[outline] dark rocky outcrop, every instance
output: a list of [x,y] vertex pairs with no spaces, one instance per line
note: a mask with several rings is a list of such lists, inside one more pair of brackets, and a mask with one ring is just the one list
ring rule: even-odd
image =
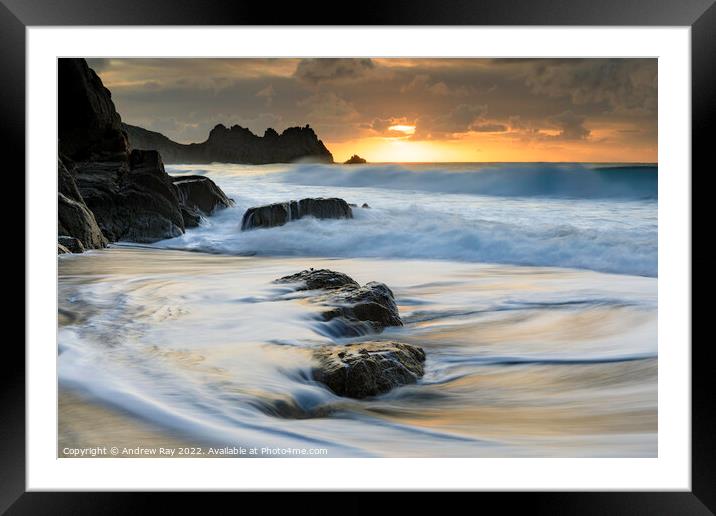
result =
[[58,63],[59,145],[62,158],[58,164],[58,234],[77,238],[85,248],[103,247],[110,241],[150,242],[181,235],[187,226],[198,225],[201,213],[210,214],[218,205],[230,202],[217,186],[206,177],[192,185],[177,186],[164,169],[162,158],[156,150],[130,150],[120,117],[111,99],[111,95],[97,75],[87,65],[84,59],[61,59]]
[[58,235],[58,252],[61,248],[65,248],[63,252],[78,253],[83,253],[85,249],[81,241],[74,237],[63,235]]
[[277,279],[277,283],[297,284],[297,290],[323,290],[315,295],[312,300],[329,308],[322,316],[324,321],[330,322],[331,333],[339,337],[364,335],[383,331],[386,327],[403,325],[392,291],[384,283],[372,282],[362,286],[347,275],[326,269],[311,269]]
[[85,203],[78,189],[73,175],[62,160],[58,160],[58,235],[74,238],[78,240],[84,248],[101,248],[107,246],[107,241],[96,220],[94,215]]
[[355,287],[360,287],[359,283],[354,280],[346,274],[326,269],[308,269],[276,280],[277,283],[288,283],[297,285],[296,290],[315,290],[322,289],[326,290],[335,289],[346,286]]
[[345,200],[337,198],[306,198],[299,201],[293,201],[249,208],[243,216],[241,229],[245,230],[257,228],[267,228],[284,225],[288,222],[309,216],[321,219],[349,219],[354,217],[351,208]]
[[369,207],[368,203],[363,203],[361,206],[361,208],[370,209],[370,205]]
[[102,82],[95,72],[89,67],[84,59],[76,59],[60,58],[58,62],[58,127],[60,152],[68,158],[75,161],[110,161],[126,159],[127,147],[126,136],[121,125],[121,119],[116,110],[109,90],[103,86]]
[[352,155],[349,159],[344,162],[344,164],[366,164],[367,162],[366,160],[357,155]]
[[211,215],[215,210],[232,206],[233,202],[224,193],[212,180],[204,176],[186,176],[172,177],[172,181],[177,189],[178,194],[181,205],[181,210],[185,227],[194,227],[198,225],[202,215]]
[[124,129],[128,137],[130,148],[135,149],[154,149],[159,151],[166,163],[206,163],[217,162],[251,164],[286,163],[305,160],[329,163],[333,163],[334,158],[310,126],[286,128],[281,134],[270,128],[265,131],[263,137],[256,135],[246,128],[236,125],[228,128],[220,123],[210,131],[207,141],[200,143],[182,144],[173,141],[160,133],[147,130],[141,127],[123,124]]
[[152,242],[157,240],[179,236],[183,233],[185,227],[178,194],[171,177],[165,172],[159,152],[133,150],[130,155],[128,163],[94,162],[77,164],[77,185],[87,205],[96,216],[99,226],[110,241]]
[[57,247],[57,251],[58,255],[63,254],[71,254],[71,251],[67,248],[58,242]]
[[401,343],[391,342],[363,342],[340,346],[323,347],[314,353],[319,365],[311,372],[314,379],[325,384],[337,395],[360,399],[385,393],[398,386],[415,383],[424,373],[425,353],[421,348]]

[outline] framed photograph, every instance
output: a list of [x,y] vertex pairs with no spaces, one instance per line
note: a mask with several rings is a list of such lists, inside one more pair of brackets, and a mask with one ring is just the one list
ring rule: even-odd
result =
[[[261,8],[248,14],[237,4],[103,3],[6,1],[0,6],[6,93],[2,101],[9,148],[25,149],[26,237],[26,348],[7,377],[0,508],[11,514],[93,514],[110,504],[122,513],[145,508],[155,499],[118,491],[530,491],[522,497],[500,496],[537,512],[709,514],[715,509],[713,386],[705,349],[691,341],[691,169],[705,150],[713,100],[716,12],[713,2],[603,2],[597,15],[587,2],[491,2],[447,6],[429,2],[364,10],[347,25]],[[113,491],[86,499],[82,491]]]

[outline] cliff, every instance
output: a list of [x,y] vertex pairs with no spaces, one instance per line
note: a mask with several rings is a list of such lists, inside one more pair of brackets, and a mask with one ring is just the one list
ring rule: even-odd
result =
[[231,202],[208,177],[190,177],[178,182],[166,173],[160,154],[154,150],[130,150],[120,117],[115,107],[109,91],[84,59],[62,58],[58,60],[58,134],[60,155],[58,159],[58,253],[81,252],[86,249],[99,248],[115,241],[151,242],[180,235],[189,227],[198,225],[203,215],[211,215],[215,209],[229,206]]
[[332,163],[334,158],[310,126],[288,128],[280,134],[270,128],[266,130],[263,136],[257,136],[248,129],[235,125],[229,128],[221,124],[214,127],[210,132],[206,141],[201,143],[183,144],[175,142],[160,133],[147,130],[141,127],[123,124],[124,129],[128,137],[130,149],[153,149],[159,151],[165,163],[205,163],[218,162],[248,164],[286,163],[304,160]]

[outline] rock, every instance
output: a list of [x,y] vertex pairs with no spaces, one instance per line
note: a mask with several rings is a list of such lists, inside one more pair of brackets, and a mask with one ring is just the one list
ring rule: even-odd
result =
[[306,198],[299,201],[293,201],[249,208],[243,216],[241,229],[245,230],[257,228],[267,228],[284,225],[288,222],[308,216],[312,216],[319,219],[349,219],[354,217],[351,208],[345,200],[337,198]]
[[62,246],[68,251],[72,253],[84,253],[85,249],[81,241],[77,238],[65,235],[58,235],[58,246]]
[[123,128],[126,132],[131,149],[153,149],[159,151],[166,163],[206,163],[217,162],[255,164],[278,163],[286,163],[303,160],[332,163],[334,158],[310,126],[288,128],[280,134],[270,127],[266,130],[263,137],[253,134],[249,129],[236,125],[229,128],[219,123],[210,132],[207,140],[201,143],[181,144],[173,141],[160,133],[135,126],[123,124]]
[[121,124],[121,119],[115,108],[109,90],[103,86],[102,82],[95,72],[89,67],[84,59],[70,58],[59,58],[58,63],[58,128],[60,153],[75,161],[85,161],[96,160],[107,161],[124,160],[127,156],[127,140]]
[[367,163],[366,160],[357,155],[353,154],[348,160],[343,163],[346,164],[363,164]]
[[334,289],[346,286],[359,287],[357,282],[345,274],[327,269],[309,269],[298,273],[280,278],[275,282],[280,283],[294,283],[299,284],[297,290],[301,290]]
[[57,246],[58,250],[58,255],[61,254],[71,254],[71,251],[58,242]]
[[206,176],[188,176],[172,177],[172,180],[178,192],[180,203],[187,207],[195,209],[206,215],[210,215],[217,209],[229,207],[234,204],[215,183]]
[[319,365],[312,371],[313,378],[326,385],[337,395],[360,399],[385,393],[398,386],[415,383],[424,373],[425,353],[421,348],[401,343],[391,342],[364,342],[340,346],[323,347],[314,353]]
[[180,205],[180,209],[185,229],[197,227],[200,225],[202,217],[201,212],[195,208],[187,206],[183,204]]
[[111,95],[95,72],[90,69],[84,59],[70,59],[60,58],[58,62],[59,143],[60,155],[58,162],[58,234],[78,238],[85,248],[103,247],[110,241],[150,242],[181,235],[187,226],[197,226],[203,213],[210,214],[217,206],[231,203],[221,191],[209,178],[185,178],[189,183],[177,186],[164,169],[162,157],[156,150],[130,150],[121,120],[111,99]]
[[355,280],[344,274],[326,269],[311,269],[278,279],[277,283],[299,283],[298,290],[325,290],[313,296],[313,301],[331,308],[322,315],[324,321],[331,323],[331,333],[339,337],[364,335],[383,331],[386,327],[403,325],[392,291],[383,283],[371,282],[361,287]]
[[[58,158],[58,235],[63,235],[77,239],[83,248],[101,248],[107,246],[107,240],[103,234],[93,214],[85,203],[77,187],[74,176],[62,160]],[[65,158],[66,163],[73,169],[72,162]]]
[[370,209],[370,207],[367,203],[363,203],[361,207],[362,208]]
[[179,196],[170,176],[165,172],[159,152],[132,150],[128,164],[100,162],[77,164],[77,185],[88,207],[93,211],[102,230],[111,241],[121,240],[146,243],[181,235],[184,231],[184,220],[180,207]]

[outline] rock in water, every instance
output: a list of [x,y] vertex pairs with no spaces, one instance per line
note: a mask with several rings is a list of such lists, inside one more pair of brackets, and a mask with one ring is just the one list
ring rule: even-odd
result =
[[415,383],[424,373],[425,353],[421,348],[401,343],[391,342],[364,342],[341,346],[332,346],[319,349],[314,353],[319,365],[312,372],[314,379],[325,384],[337,395],[360,399],[385,393],[398,386]]
[[288,222],[308,216],[312,216],[319,219],[349,219],[354,217],[351,208],[345,200],[337,198],[306,198],[300,200],[249,208],[243,216],[241,229],[245,230],[257,228],[267,228],[284,225]]
[[357,155],[352,155],[348,160],[343,163],[345,164],[367,164],[366,160],[362,158],[356,154]]
[[184,219],[185,227],[194,227],[198,225],[202,215],[210,215],[217,209],[229,207],[234,204],[215,183],[207,177],[203,176],[180,176],[171,178],[177,190],[181,206],[182,214]]
[[345,274],[327,269],[309,269],[292,275],[286,276],[275,281],[278,283],[294,283],[299,284],[298,290],[336,289],[345,286],[360,287],[357,282]]
[[392,291],[383,283],[371,282],[361,287],[355,280],[344,274],[326,269],[311,269],[278,279],[277,283],[295,283],[299,285],[298,290],[322,290],[326,292],[318,292],[312,300],[331,308],[322,314],[325,322],[331,322],[331,331],[338,336],[355,336],[384,331],[385,327],[403,325]]

